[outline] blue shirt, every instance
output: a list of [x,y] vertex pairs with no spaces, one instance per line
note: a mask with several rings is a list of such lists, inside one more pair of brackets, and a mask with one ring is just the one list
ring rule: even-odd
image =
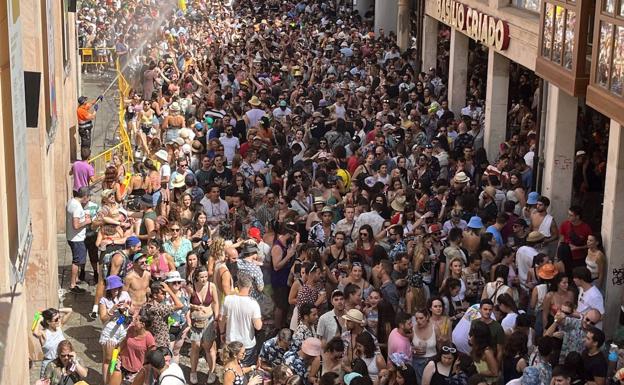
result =
[[496,241],[497,245],[500,247],[504,245],[504,244],[501,232],[493,225],[490,225],[486,230],[487,233],[491,233]]

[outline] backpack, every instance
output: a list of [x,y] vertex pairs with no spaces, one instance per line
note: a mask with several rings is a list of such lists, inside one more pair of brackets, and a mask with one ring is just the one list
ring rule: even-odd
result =
[[125,250],[115,250],[105,254],[102,258],[102,272],[103,278],[107,278],[110,274],[111,264],[113,257],[117,254],[121,254],[124,258],[122,265],[118,274],[119,277],[123,279],[126,275],[128,271],[131,267],[129,261],[128,255],[126,254]]

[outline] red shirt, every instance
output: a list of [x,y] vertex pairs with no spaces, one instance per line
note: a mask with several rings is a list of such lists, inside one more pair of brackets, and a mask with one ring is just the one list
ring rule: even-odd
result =
[[347,161],[347,169],[352,176],[353,174],[359,165],[360,163],[359,157],[357,155],[353,155],[349,157]]
[[134,332],[134,328],[132,325],[128,330],[127,337],[124,344],[123,344],[119,354],[119,358],[123,368],[131,372],[138,372],[143,366],[145,356],[147,352],[156,346],[155,339],[149,331],[146,331],[144,335],[140,337]]
[[[589,235],[593,233],[589,225],[583,222],[582,222],[577,225],[573,225],[571,221],[567,220],[560,225],[559,233],[564,237],[564,242],[570,245],[579,246],[585,246]],[[584,249],[578,249],[576,250],[572,250],[572,258],[576,260],[585,258],[587,251]]]

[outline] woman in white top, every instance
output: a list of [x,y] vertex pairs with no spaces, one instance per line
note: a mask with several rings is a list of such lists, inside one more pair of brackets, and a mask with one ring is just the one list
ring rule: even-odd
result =
[[73,309],[65,308],[58,309],[50,308],[41,312],[41,316],[38,321],[33,330],[33,335],[38,339],[41,344],[43,355],[43,360],[40,375],[42,378],[47,364],[57,358],[57,348],[60,342],[66,339],[61,328],[67,321]]
[[515,326],[517,316],[519,312],[516,304],[512,297],[508,293],[505,293],[498,295],[497,300],[500,312],[501,312],[501,318],[500,322],[503,329],[506,334],[510,334],[513,330]]
[[104,383],[108,382],[108,368],[112,355],[113,350],[126,338],[126,317],[131,304],[131,299],[127,291],[122,291],[123,283],[120,276],[112,275],[106,278],[106,291],[104,296],[100,299],[99,306],[99,316],[104,326],[101,332],[99,342],[102,346],[102,371],[104,378]]
[[425,367],[429,360],[436,356],[437,352],[437,342],[434,324],[431,322],[428,310],[424,309],[420,309],[415,312],[413,323],[413,335],[412,339],[413,349],[412,366],[416,374],[417,379],[417,383],[421,383],[423,372]]
[[512,201],[516,203],[514,209],[514,213],[519,216],[522,215],[522,209],[526,204],[526,192],[524,187],[522,184],[522,176],[516,172],[512,172],[510,176],[510,184],[509,188],[506,193],[506,197],[508,201]]
[[506,293],[514,297],[514,292],[512,288],[508,286],[507,282],[509,271],[508,266],[502,264],[496,267],[494,275],[495,280],[491,282],[487,283],[482,293],[481,299],[488,299],[492,300],[495,305],[498,304],[497,299],[500,294]]
[[379,372],[387,367],[386,362],[380,352],[376,347],[375,342],[371,334],[366,332],[359,334],[356,338],[355,354],[367,364],[368,373],[374,385],[378,383]]
[[602,245],[602,240],[600,234],[593,234],[588,236],[587,240],[588,252],[585,260],[586,266],[590,271],[595,286],[602,290],[604,282],[606,263],[606,259]]

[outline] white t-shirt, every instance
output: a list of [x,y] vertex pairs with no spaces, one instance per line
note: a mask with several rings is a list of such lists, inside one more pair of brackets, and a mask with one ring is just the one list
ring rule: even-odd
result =
[[85,222],[85,215],[86,213],[81,204],[77,199],[73,198],[67,203],[66,220],[66,240],[73,242],[80,242],[85,240],[86,234],[86,227],[83,227],[76,231],[73,226],[73,219],[78,218],[81,225]]
[[107,311],[111,309],[116,304],[120,303],[125,302],[129,304],[131,303],[131,299],[128,292],[123,290],[117,298],[109,299],[105,296],[104,296],[100,299],[99,304],[104,304]]
[[224,154],[229,164],[231,164],[234,157],[238,148],[240,148],[240,143],[238,138],[234,136],[230,138],[225,135],[220,137],[219,139],[221,143],[224,147]]
[[166,177],[170,177],[171,175],[171,168],[169,164],[165,163],[161,165],[160,169],[160,173],[161,179]]
[[[452,341],[456,346],[459,351],[466,354],[470,354],[471,350],[469,343],[469,333],[472,321],[481,317],[479,312],[480,304],[474,304],[468,308],[462,318],[455,327],[452,332]],[[492,311],[491,318],[495,321],[494,313]]]
[[508,313],[503,319],[501,322],[501,325],[505,333],[510,333],[514,329],[516,321],[518,315],[519,314],[511,312],[513,313]]
[[166,370],[162,372],[159,378],[159,385],[186,385],[186,382],[183,371],[177,363],[171,362]]
[[605,313],[603,297],[599,290],[595,286],[591,286],[591,288],[586,291],[579,287],[579,296],[577,310],[580,313],[584,313],[592,308],[593,308],[599,311],[602,316]]
[[322,340],[327,341],[331,339],[336,336],[340,336],[342,331],[341,329],[339,334],[338,324],[336,319],[337,317],[333,310],[327,312],[320,316],[318,320],[317,333]]
[[226,296],[223,304],[222,313],[226,320],[226,334],[225,339],[227,344],[232,341],[238,341],[242,343],[246,350],[255,346],[256,342],[255,335],[255,329],[253,325],[253,319],[261,319],[261,314],[260,307],[257,301],[248,296],[232,295]]
[[522,246],[517,250],[516,255],[516,262],[518,269],[518,274],[520,282],[525,287],[527,280],[528,272],[531,268],[533,263],[533,257],[538,254],[537,250],[530,246]]

